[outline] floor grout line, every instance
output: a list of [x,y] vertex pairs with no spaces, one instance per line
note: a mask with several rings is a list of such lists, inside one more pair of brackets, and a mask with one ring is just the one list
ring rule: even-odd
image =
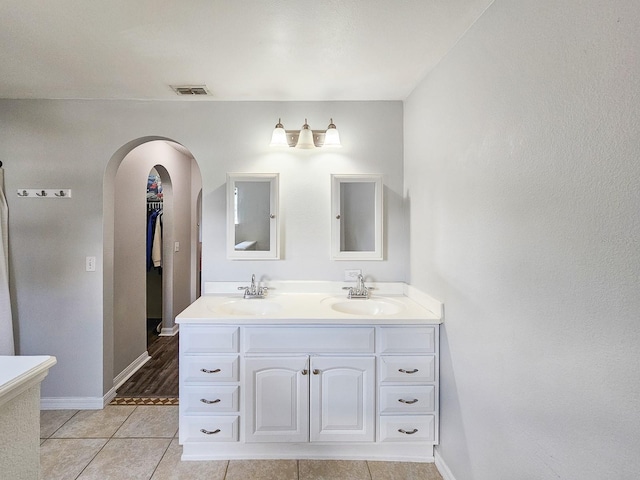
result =
[[164,458],[168,451],[171,446],[173,439],[170,439],[170,440],[166,448],[155,467],[148,480],[151,480],[155,474],[160,464]]
[[46,437],[46,440],[53,438],[53,435],[59,430],[67,423],[77,415],[80,411],[81,410],[76,410],[75,413],[64,422],[49,435],[49,437]]
[[137,408],[136,406],[131,412],[123,421],[121,425],[115,431],[110,437],[98,437],[101,438],[107,438],[106,442],[103,445],[90,460],[84,467],[77,476],[75,480],[79,479],[80,477],[88,467],[95,459],[99,454],[99,453],[103,451],[107,444],[113,439],[115,434],[122,426],[131,415]]

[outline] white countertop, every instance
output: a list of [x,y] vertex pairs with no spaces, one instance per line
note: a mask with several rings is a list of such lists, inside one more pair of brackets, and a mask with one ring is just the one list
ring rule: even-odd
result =
[[49,368],[56,364],[57,360],[52,356],[0,356],[0,406],[29,388],[42,381],[48,373]]
[[[232,293],[233,289],[228,288],[227,293],[209,294],[203,295],[176,317],[176,323],[183,324],[229,324],[254,324],[258,323],[283,324],[335,324],[367,325],[400,323],[405,324],[438,324],[442,322],[440,311],[434,312],[417,301],[403,294],[373,294],[370,299],[347,299],[346,293],[335,294],[335,289],[322,293],[283,293],[284,288],[279,288],[277,293],[269,292],[265,299],[243,299],[242,292]],[[353,305],[356,310],[362,307],[375,313],[353,314],[336,310],[336,306],[348,309]],[[435,303],[436,308],[441,304]],[[381,311],[376,306],[381,306]]]

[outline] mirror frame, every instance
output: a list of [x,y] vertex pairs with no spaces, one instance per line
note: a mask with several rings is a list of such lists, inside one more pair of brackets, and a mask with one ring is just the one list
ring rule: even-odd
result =
[[[331,260],[383,260],[383,188],[382,175],[378,174],[331,174]],[[342,227],[340,218],[341,206],[340,189],[342,182],[347,183],[354,183],[358,182],[375,184],[374,213],[374,250],[370,251],[340,251],[341,227]]]
[[[279,211],[279,173],[227,173],[227,258],[231,260],[276,260],[280,258]],[[249,250],[239,251],[235,250],[236,241],[235,234],[235,229],[234,194],[236,183],[245,181],[260,182],[268,182],[270,185],[270,217],[271,217],[269,234],[270,238],[270,250],[266,251]]]

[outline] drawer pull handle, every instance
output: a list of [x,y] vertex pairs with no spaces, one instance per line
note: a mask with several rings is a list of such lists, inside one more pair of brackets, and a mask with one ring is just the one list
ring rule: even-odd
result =
[[217,429],[213,431],[209,431],[205,429],[201,429],[200,432],[201,432],[208,435],[216,434],[220,432],[222,430],[218,429]]
[[202,398],[203,399],[200,399],[201,402],[207,404],[215,404],[220,402],[221,401],[220,399],[210,400]]
[[306,369],[304,369],[301,371],[302,375],[306,375],[308,374],[308,370]]
[[398,399],[399,402],[406,404],[414,404],[418,402],[418,399],[408,400],[402,399]]
[[398,432],[405,434],[410,435],[414,434],[418,432],[418,429],[415,428],[411,431],[407,431],[403,429],[398,429]]
[[316,369],[314,369],[313,372],[314,375],[316,375],[320,374],[320,370]]
[[415,368],[412,370],[399,369],[398,371],[402,373],[411,374],[417,373],[419,370]]
[[219,373],[221,370],[218,368],[214,370],[210,370],[203,368],[202,367],[201,372],[203,372],[208,374],[215,373]]

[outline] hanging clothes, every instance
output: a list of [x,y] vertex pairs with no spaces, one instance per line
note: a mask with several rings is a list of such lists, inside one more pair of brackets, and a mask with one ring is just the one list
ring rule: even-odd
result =
[[156,219],[152,245],[151,259],[154,267],[158,268],[162,268],[162,213],[160,212]]
[[8,206],[4,190],[4,170],[0,167],[0,240],[2,253],[0,251],[0,355],[15,355],[15,348],[13,330],[13,323],[9,287],[8,232]]
[[150,271],[153,266],[152,255],[153,243],[155,231],[155,227],[157,218],[161,211],[159,210],[153,210],[148,214],[147,223],[147,271]]

